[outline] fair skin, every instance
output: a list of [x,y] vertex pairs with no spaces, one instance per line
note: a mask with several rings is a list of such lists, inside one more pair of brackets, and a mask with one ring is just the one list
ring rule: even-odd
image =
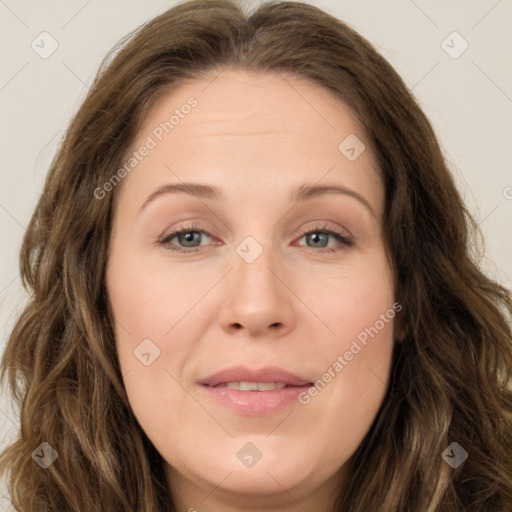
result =
[[[214,75],[187,83],[159,98],[146,116],[131,151],[141,147],[153,131],[192,96],[199,102],[160,142],[143,158],[118,187],[106,281],[115,324],[117,349],[128,397],[136,418],[167,464],[168,482],[178,510],[205,512],[265,511],[284,512],[329,510],[343,483],[347,463],[367,433],[384,398],[390,372],[394,322],[389,320],[347,364],[306,405],[296,400],[275,411],[251,415],[216,401],[198,381],[230,366],[243,365],[253,370],[275,365],[314,383],[327,372],[364,329],[374,325],[394,303],[393,275],[385,251],[382,224],[384,189],[369,141],[350,109],[321,87],[296,78],[227,69],[212,81]],[[184,181],[209,185],[221,188],[223,200],[182,193],[162,193],[140,209],[156,188]],[[300,186],[336,184],[360,195],[325,193],[298,202],[289,196]],[[358,158],[351,162],[338,149],[340,142],[353,133],[367,145]],[[133,351],[147,338],[161,351],[151,365],[142,364]],[[255,240],[263,252],[250,264],[236,249],[248,236]],[[262,458],[249,468],[236,454],[250,441]],[[193,224],[192,233],[159,245],[158,238]],[[328,233],[331,229],[354,241],[347,246]],[[241,245],[254,253],[256,245]],[[267,391],[237,391],[261,395]],[[171,251],[170,246],[190,252]]]

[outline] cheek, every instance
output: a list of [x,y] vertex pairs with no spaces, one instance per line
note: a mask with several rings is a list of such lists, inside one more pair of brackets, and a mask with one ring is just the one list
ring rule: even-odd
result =
[[212,285],[193,279],[187,279],[188,287],[176,272],[167,274],[128,258],[113,266],[107,274],[107,284],[112,311],[114,315],[117,351],[126,390],[132,411],[141,427],[146,433],[166,455],[168,462],[179,463],[175,458],[175,453],[166,446],[178,442],[188,443],[188,431],[184,426],[191,424],[198,415],[196,403],[188,398],[181,384],[182,370],[194,349],[193,334],[185,327],[199,323],[195,316],[200,310],[192,307],[204,292],[204,287]]
[[326,295],[317,297],[316,310],[323,313],[322,319],[329,329],[326,335],[317,337],[316,366],[323,369],[310,393],[302,398],[303,407],[311,409],[306,417],[312,419],[314,428],[319,432],[319,438],[333,436],[333,428],[339,432],[339,442],[325,453],[325,457],[333,462],[350,453],[361,443],[377,414],[386,393],[391,365],[393,346],[393,328],[396,311],[390,272],[386,266],[377,264],[365,272],[357,272],[331,283]]
[[309,284],[310,293],[308,299],[330,332],[330,336],[320,338],[323,346],[322,351],[326,354],[332,354],[333,350],[342,353],[350,349],[351,341],[359,337],[360,341],[364,343],[365,337],[369,336],[367,330],[376,324],[380,338],[392,336],[392,329],[395,313],[393,308],[394,300],[394,292],[391,272],[384,258],[377,254],[374,258],[369,258],[362,263],[343,269],[335,274],[322,279],[322,286]]
[[138,421],[147,432],[151,432],[155,425],[168,426],[170,421],[178,423],[188,414],[187,409],[191,405],[185,398],[182,387],[178,382],[182,380],[182,370],[197,348],[197,341],[202,333],[195,333],[194,328],[198,329],[206,317],[204,309],[196,306],[198,299],[205,294],[214,282],[214,276],[204,271],[204,278],[195,278],[178,271],[152,267],[140,258],[128,257],[123,259],[114,257],[115,264],[108,268],[106,279],[109,298],[114,319],[117,352],[128,397]]
[[167,345],[172,341],[174,349],[174,335],[182,319],[194,313],[194,307],[198,300],[211,286],[212,276],[205,275],[205,279],[184,276],[179,271],[162,268],[156,269],[140,259],[133,258],[123,260],[107,273],[107,284],[111,306],[115,322],[116,336],[120,360],[126,359],[144,339],[158,340],[158,344],[163,356]]

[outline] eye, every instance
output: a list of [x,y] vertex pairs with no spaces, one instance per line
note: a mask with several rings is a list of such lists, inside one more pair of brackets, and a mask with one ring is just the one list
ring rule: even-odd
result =
[[[330,253],[340,251],[339,245],[349,247],[355,244],[350,237],[342,233],[332,229],[327,229],[327,226],[313,228],[300,234],[299,240],[306,237],[307,243],[311,243],[314,245],[308,245],[308,248],[315,249],[321,249],[315,252],[326,253]],[[190,225],[163,236],[158,240],[158,244],[170,250],[181,253],[196,253],[201,245],[201,236],[205,235],[210,238],[212,238],[210,234],[192,225]],[[329,239],[334,239],[338,244],[338,248],[328,245]],[[173,242],[174,238],[181,246],[177,245]]]
[[[346,247],[350,247],[354,244],[353,240],[348,236],[338,231],[331,229],[327,229],[327,225],[322,227],[316,227],[307,231],[303,232],[299,239],[299,240],[305,237],[307,242],[310,242],[315,245],[307,246],[314,249],[317,248],[323,249],[316,252],[325,253],[332,253],[341,250],[339,244]],[[327,245],[330,238],[335,239],[338,243],[338,247],[329,246]]]
[[[168,249],[176,252],[185,253],[197,252],[197,248],[199,247],[201,239],[201,235],[204,234],[211,238],[211,236],[205,231],[200,229],[193,225],[189,225],[182,228],[160,238],[158,243]],[[179,244],[184,244],[184,248],[177,246],[171,242],[176,238]]]

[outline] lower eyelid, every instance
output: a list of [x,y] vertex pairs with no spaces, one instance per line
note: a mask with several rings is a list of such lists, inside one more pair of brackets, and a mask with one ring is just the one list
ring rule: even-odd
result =
[[[214,242],[215,238],[211,234],[204,230],[192,227],[182,228],[160,238],[158,243],[169,250],[184,254],[197,252],[200,249],[209,245],[220,245],[223,243]],[[318,253],[327,253],[337,252],[353,245],[352,237],[327,228],[312,228],[299,235],[295,240],[300,241],[306,236],[313,233],[321,233],[326,234],[337,241],[337,244],[327,246],[320,248],[309,247],[305,244],[297,244]],[[170,241],[181,234],[189,233],[191,232],[199,233],[206,236],[212,240],[214,244],[207,244],[194,247],[185,247],[170,243]]]
[[[164,245],[170,243],[171,239],[172,240],[181,234],[184,234],[192,232],[195,233],[199,233],[202,235],[204,235],[213,240],[215,238],[207,232],[203,230],[197,229],[190,229],[181,229],[160,237],[159,242]],[[193,247],[188,249],[194,249]]]
[[[354,243],[350,237],[340,233],[334,231],[326,230],[313,230],[305,233],[297,238],[298,241],[302,240],[306,236],[313,233],[321,233],[326,234],[332,238],[338,243],[333,245],[328,245],[325,247],[316,249],[313,247],[309,247],[305,244],[298,244],[305,247],[307,248],[315,250],[315,252],[320,252],[329,250],[330,253],[333,250],[342,250],[343,247],[348,247],[353,245]],[[336,245],[342,246],[341,248],[335,249]]]

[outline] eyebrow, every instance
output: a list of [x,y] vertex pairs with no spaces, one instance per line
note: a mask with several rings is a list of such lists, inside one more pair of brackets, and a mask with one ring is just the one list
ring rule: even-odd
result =
[[[190,183],[182,182],[183,183],[167,184],[159,187],[150,194],[141,206],[140,212],[150,203],[160,196],[168,194],[178,194],[182,193],[195,196],[201,198],[220,201],[224,198],[222,190],[214,186],[189,182]],[[292,192],[290,200],[300,203],[307,200],[328,194],[340,194],[349,196],[357,200],[369,210],[373,217],[377,218],[376,214],[368,200],[356,191],[347,187],[334,184],[326,184],[322,185],[302,185]]]

